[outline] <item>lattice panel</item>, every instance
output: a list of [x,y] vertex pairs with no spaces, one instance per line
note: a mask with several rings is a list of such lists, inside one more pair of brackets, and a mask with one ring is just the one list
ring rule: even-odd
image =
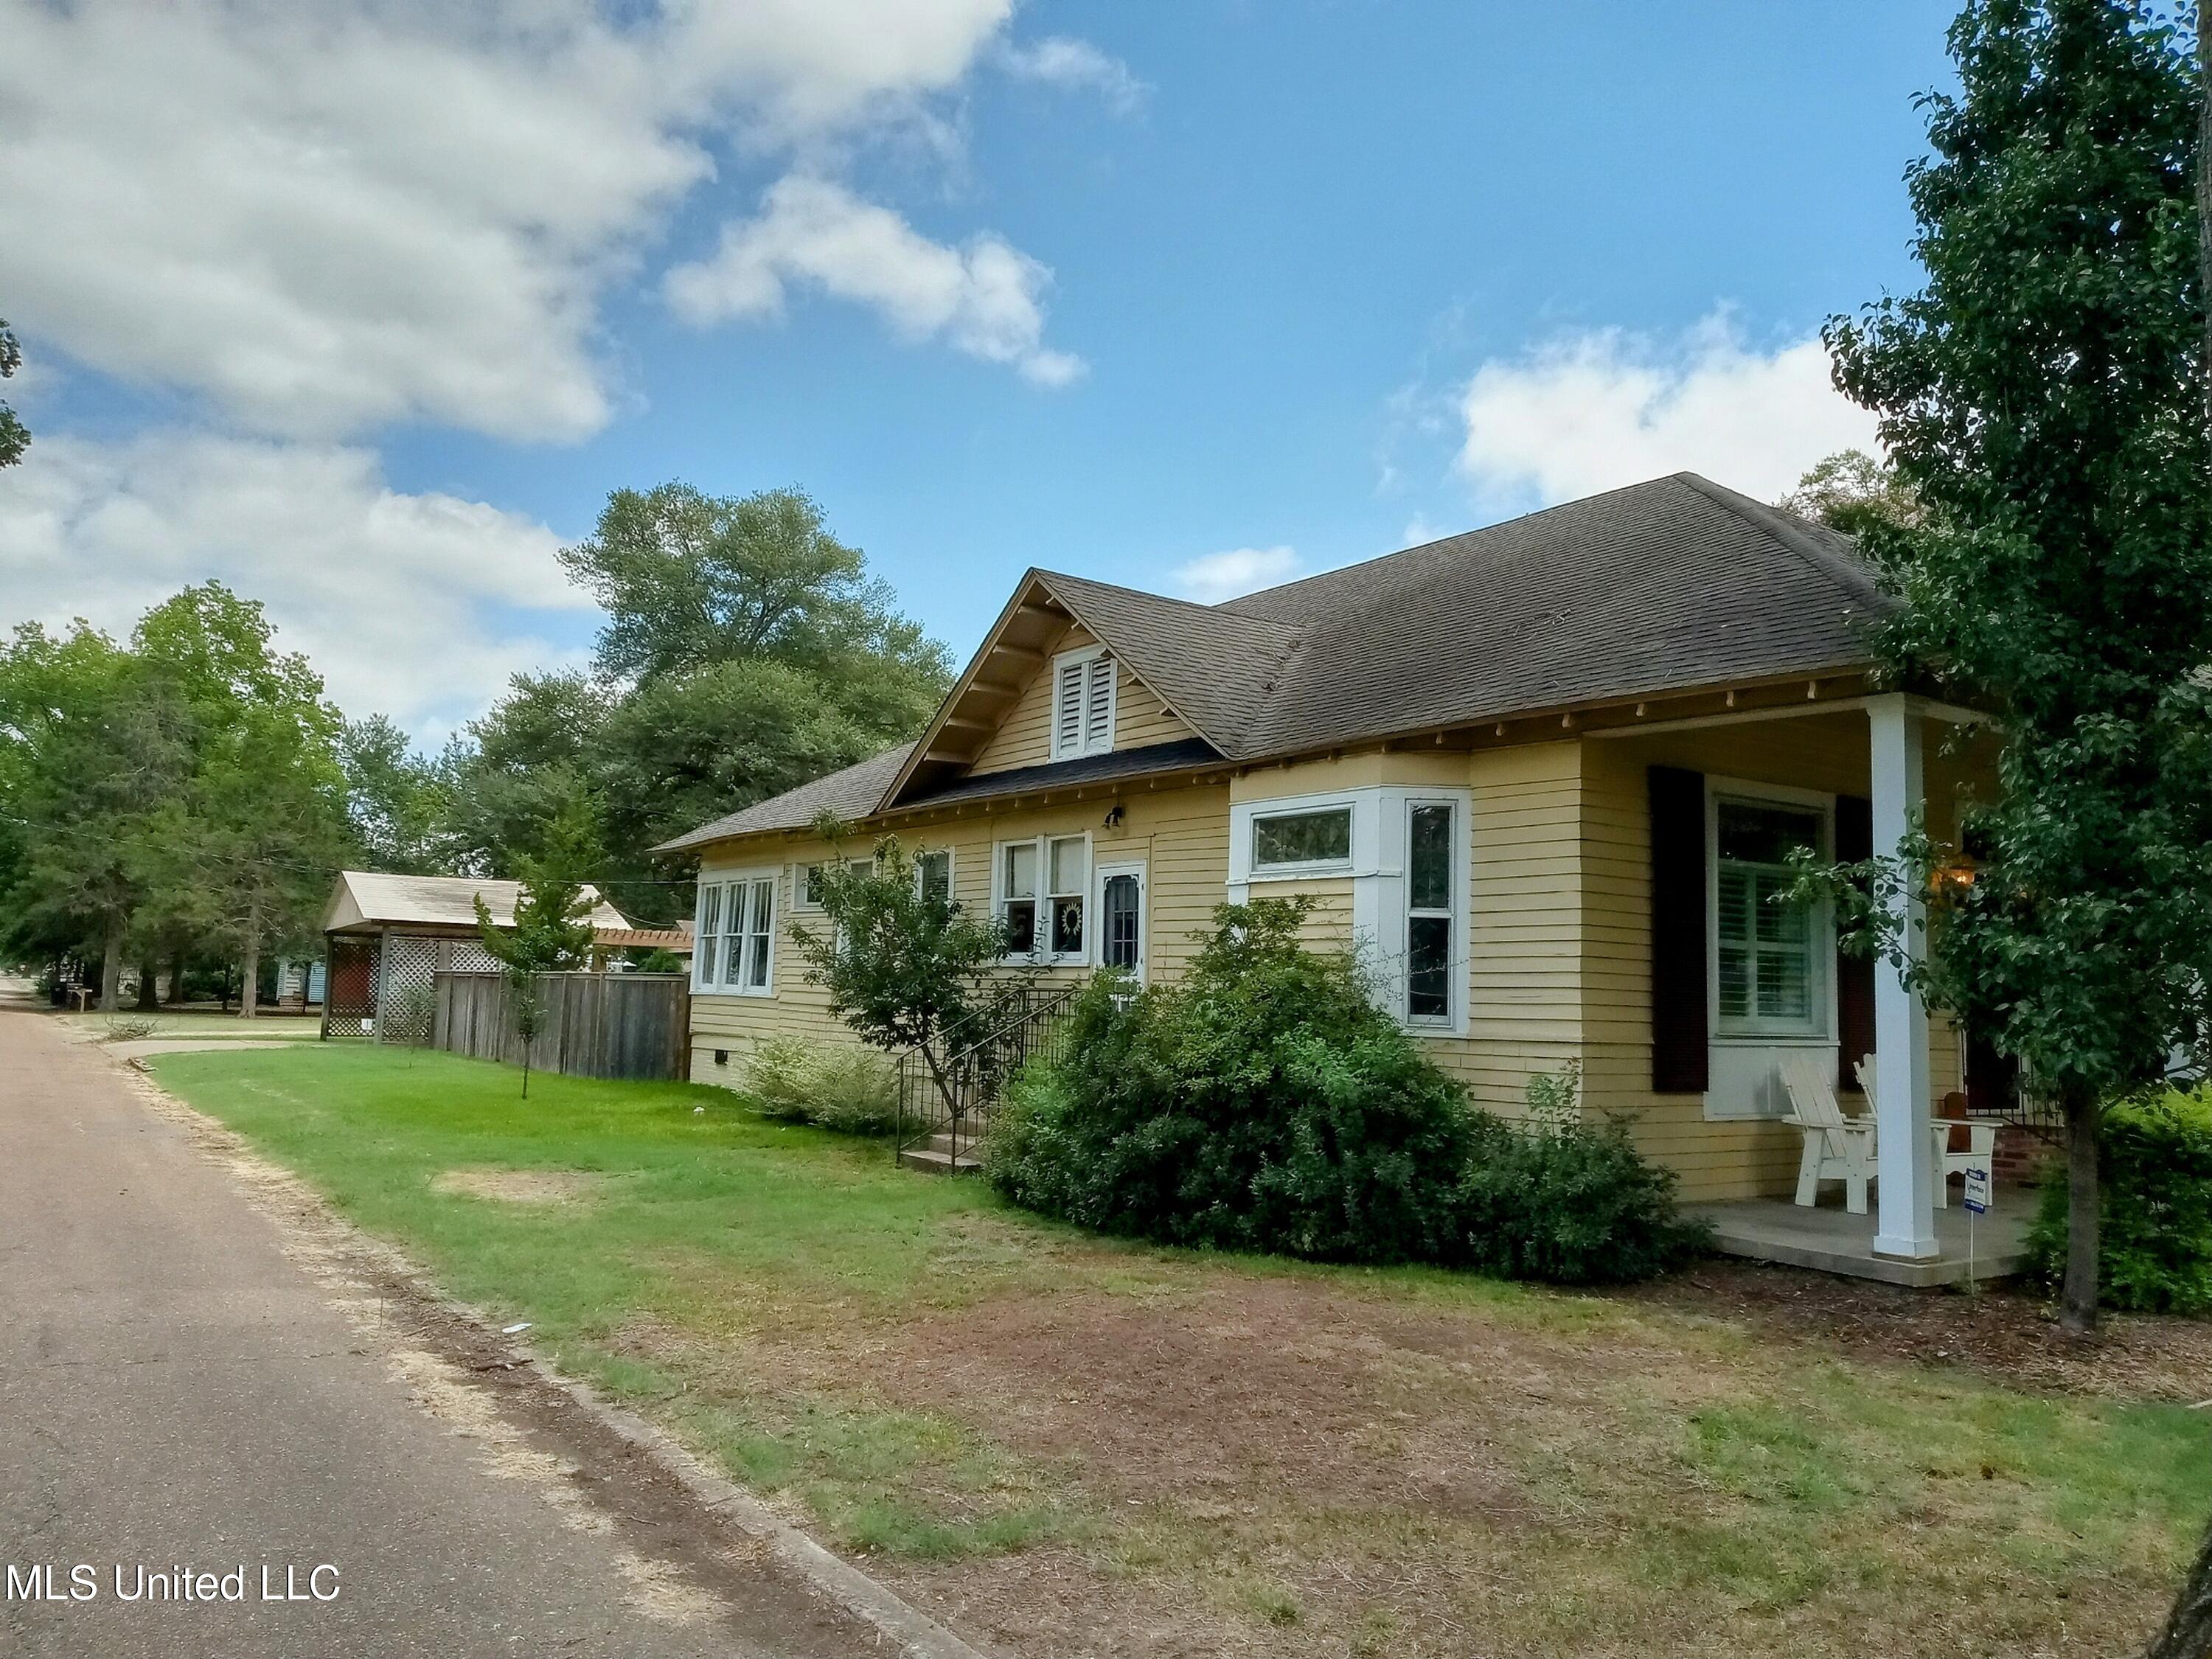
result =
[[382,980],[376,1036],[378,1042],[421,1046],[429,1042],[434,1005],[434,975],[439,965],[441,940],[389,934],[385,939]]
[[361,1021],[374,1017],[380,957],[378,939],[373,937],[333,936],[328,939],[329,967],[325,988],[325,1031],[333,1036],[359,1036],[362,1030]]

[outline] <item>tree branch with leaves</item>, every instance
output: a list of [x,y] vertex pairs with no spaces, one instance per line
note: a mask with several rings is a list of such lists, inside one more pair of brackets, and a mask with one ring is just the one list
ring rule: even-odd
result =
[[923,882],[917,861],[893,836],[877,842],[871,860],[848,857],[849,830],[832,817],[815,826],[833,855],[815,867],[815,898],[824,915],[826,928],[793,923],[789,933],[810,982],[827,989],[835,1012],[866,1042],[887,1052],[918,1052],[946,1109],[958,1109],[948,1063],[961,1035],[974,1036],[976,1018],[994,995],[1011,990],[1026,970],[1006,963],[1006,931],[997,919],[971,917],[951,894]]

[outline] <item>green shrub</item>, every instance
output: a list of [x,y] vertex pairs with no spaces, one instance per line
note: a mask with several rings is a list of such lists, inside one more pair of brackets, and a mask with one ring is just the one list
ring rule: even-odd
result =
[[756,1046],[747,1062],[746,1081],[763,1115],[782,1121],[808,1123],[841,1133],[862,1135],[883,1135],[895,1127],[896,1114],[896,1083],[890,1061],[876,1051],[848,1042],[824,1043],[793,1036],[765,1039]]
[[[2172,1090],[2150,1098],[2109,1105],[2103,1115],[2100,1136],[2100,1284],[2105,1304],[2121,1310],[2212,1316],[2212,1086],[2190,1093]],[[2027,1242],[2029,1275],[2053,1287],[2063,1279],[2067,1239],[2067,1182],[2063,1163],[2046,1176]]]
[[1132,994],[1126,981],[1103,975],[1077,1002],[1062,1065],[1019,1079],[996,1114],[985,1160],[991,1180],[1016,1203],[1101,1231],[1183,1245],[1372,1263],[1444,1259],[1453,1249],[1456,1177],[1471,1143],[1474,1121],[1461,1090],[1375,1008],[1352,958],[1304,951],[1297,938],[1306,906],[1263,901],[1217,910],[1217,930],[1180,984]]
[[1460,1192],[1465,1264],[1486,1273],[1566,1284],[1628,1283],[1668,1272],[1709,1249],[1709,1229],[1682,1218],[1676,1205],[1674,1173],[1642,1158],[1620,1125],[1556,1121],[1522,1128],[1483,1114],[1479,1121],[1475,1148]]

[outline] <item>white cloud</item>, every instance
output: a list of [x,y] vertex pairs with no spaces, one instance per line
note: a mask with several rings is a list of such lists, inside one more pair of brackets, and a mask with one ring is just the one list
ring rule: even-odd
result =
[[[323,439],[415,419],[523,440],[572,439],[603,426],[617,394],[598,337],[598,301],[633,267],[679,200],[714,173],[708,145],[728,137],[752,153],[818,158],[871,130],[927,122],[927,100],[956,86],[1003,29],[1014,0],[666,0],[656,9],[609,9],[588,0],[179,0],[152,6],[137,0],[0,1],[0,291],[18,328],[112,375],[204,397],[226,418],[266,434]],[[978,256],[1033,311],[1036,270],[1002,243],[985,238]],[[1049,374],[1052,353],[1020,358]]]
[[1266,548],[1241,548],[1204,555],[1182,564],[1171,574],[1170,580],[1176,593],[1203,604],[1215,604],[1291,580],[1300,573],[1304,564],[1291,546],[1279,545]]
[[782,314],[788,286],[800,281],[877,312],[897,335],[914,342],[941,337],[969,356],[1016,366],[1026,378],[1045,386],[1063,386],[1081,376],[1082,359],[1042,347],[1042,293],[1051,282],[1050,270],[994,235],[978,236],[959,249],[930,240],[890,210],[861,201],[839,184],[794,175],[769,190],[758,217],[726,223],[714,257],[671,270],[665,282],[665,298],[679,316],[702,328],[727,319],[758,320]]
[[1555,338],[1513,360],[1485,363],[1466,386],[1459,405],[1466,434],[1456,463],[1486,505],[1502,510],[1563,501],[1684,469],[1761,499],[1783,495],[1817,460],[1844,448],[1875,449],[1875,418],[1833,390],[1825,348],[1814,337],[1764,353],[1747,346],[1728,313],[1720,311],[1670,344],[1614,329],[1578,332]]
[[378,710],[420,732],[447,730],[487,706],[512,672],[581,659],[581,647],[553,645],[538,631],[550,621],[572,635],[581,618],[531,614],[589,609],[557,567],[558,537],[532,519],[443,494],[398,494],[386,486],[375,456],[364,449],[158,432],[114,446],[42,433],[0,489],[0,588],[9,595],[9,622],[35,619],[59,627],[79,615],[119,636],[149,608],[185,586],[214,578],[266,605],[285,648],[307,652],[339,705],[356,716]]
[[1047,36],[1027,44],[1003,43],[995,57],[1000,67],[1012,77],[1065,89],[1094,89],[1118,112],[1127,113],[1140,104],[1147,88],[1122,63],[1087,41],[1066,36]]

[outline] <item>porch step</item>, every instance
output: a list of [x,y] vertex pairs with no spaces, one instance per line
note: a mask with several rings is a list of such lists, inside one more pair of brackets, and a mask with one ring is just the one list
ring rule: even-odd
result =
[[[981,1160],[964,1149],[957,1158],[948,1148],[932,1144],[901,1150],[897,1160],[902,1167],[934,1174],[954,1174],[980,1171],[982,1167]],[[933,1143],[948,1137],[933,1137]]]

